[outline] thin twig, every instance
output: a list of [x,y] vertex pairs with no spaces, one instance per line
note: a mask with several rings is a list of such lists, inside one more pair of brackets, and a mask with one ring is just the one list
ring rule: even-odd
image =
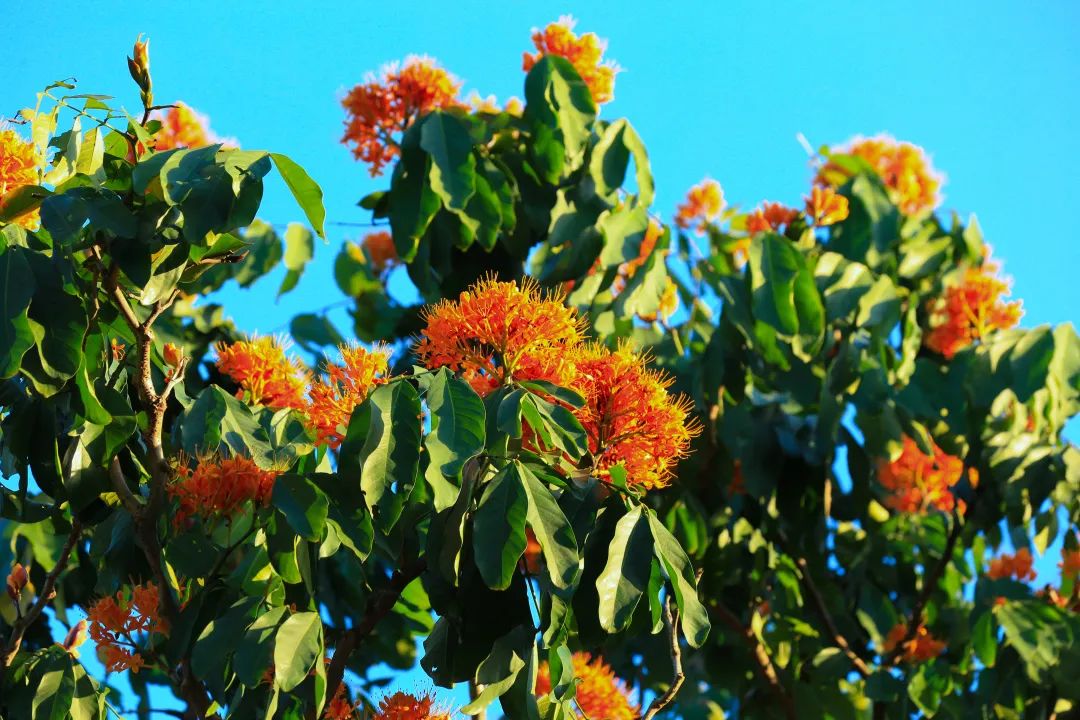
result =
[[860,675],[865,678],[872,674],[870,669],[863,659],[853,650],[844,635],[840,632],[827,608],[824,599],[813,580],[806,559],[798,556],[795,561],[800,572],[800,576],[810,595],[822,620],[833,639],[834,643],[839,647],[852,663]]
[[884,659],[883,666],[896,666],[903,657],[905,645],[915,638],[923,622],[923,615],[928,602],[935,591],[947,567],[951,563],[955,548],[963,527],[959,514],[954,511],[953,518],[953,525],[948,536],[942,557],[925,578],[922,590],[919,595],[913,608],[910,619],[907,623],[905,635],[902,640],[898,642],[890,655]]
[[685,675],[683,670],[681,648],[678,637],[679,614],[678,610],[672,611],[671,606],[671,594],[666,597],[663,611],[665,624],[668,630],[673,671],[673,680],[667,691],[653,700],[643,717],[642,720],[651,720],[655,717],[674,700],[685,681]]
[[36,601],[14,624],[3,652],[0,656],[0,675],[8,667],[20,648],[22,640],[26,632],[42,613],[55,594],[55,587],[59,577],[66,568],[73,550],[82,532],[82,525],[79,520],[73,518],[70,532],[54,567],[47,575]]
[[769,686],[779,702],[784,711],[785,716],[790,720],[797,720],[797,715],[793,699],[782,684],[764,646],[759,642],[752,629],[742,623],[738,617],[722,604],[714,601],[710,606],[723,622],[742,637],[750,649],[760,675]]
[[424,572],[427,566],[426,560],[421,558],[394,572],[387,586],[370,597],[363,617],[357,625],[343,633],[337,643],[327,673],[326,697],[333,697],[342,681],[346,665],[350,656],[375,629],[378,624],[392,609],[407,586]]

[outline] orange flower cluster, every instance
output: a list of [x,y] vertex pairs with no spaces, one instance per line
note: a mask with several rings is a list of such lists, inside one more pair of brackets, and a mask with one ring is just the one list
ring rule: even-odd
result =
[[672,381],[659,373],[646,368],[644,360],[624,345],[613,352],[602,345],[584,345],[574,350],[573,359],[577,377],[572,386],[587,400],[575,413],[587,432],[591,451],[601,477],[609,477],[611,467],[622,465],[626,471],[628,485],[643,490],[662,488],[669,483],[671,474],[679,459],[687,454],[691,438],[700,432],[700,427],[690,419],[690,403],[684,398],[674,398],[667,390]]
[[232,519],[250,502],[257,506],[265,506],[269,501],[275,480],[280,473],[261,469],[250,459],[241,455],[228,458],[206,458],[200,461],[194,471],[184,466],[178,469],[176,479],[167,486],[168,494],[178,502],[178,509],[173,519],[174,527],[183,527],[190,517],[197,515],[205,519],[216,518]]
[[161,127],[153,136],[153,149],[159,152],[181,148],[200,148],[218,143],[235,144],[230,140],[219,138],[209,128],[209,120],[207,116],[198,112],[182,102],[178,102],[163,113],[158,113],[153,117],[161,123]]
[[461,372],[479,394],[485,394],[513,380],[545,380],[565,387],[570,385],[573,378],[573,366],[567,352],[583,343],[581,322],[573,310],[565,306],[561,297],[542,293],[534,282],[526,281],[521,285],[488,278],[461,293],[457,301],[443,300],[423,312],[426,325],[414,350],[423,365],[431,369],[446,367]]
[[404,132],[420,114],[437,109],[462,106],[458,98],[461,83],[435,62],[432,58],[410,56],[400,68],[395,65],[385,67],[380,78],[370,76],[367,81],[352,88],[341,101],[346,113],[346,128],[342,140],[345,145],[352,145],[353,157],[368,164],[371,177],[379,176],[386,165],[399,155],[398,134]]
[[[895,461],[879,463],[878,478],[883,487],[891,493],[885,504],[899,512],[924,514],[933,509],[950,512],[958,505],[951,489],[960,479],[963,472],[963,463],[959,458],[947,454],[932,442],[933,455],[925,455],[910,437],[904,436],[902,453]],[[959,500],[959,510],[963,514],[965,504]]]
[[337,448],[344,438],[344,431],[355,408],[363,401],[374,386],[384,382],[388,373],[389,350],[382,347],[370,352],[361,346],[342,346],[342,364],[328,363],[326,378],[313,383],[309,391],[310,402],[306,408],[310,426],[315,429],[319,442]]
[[675,222],[677,226],[683,229],[694,229],[699,235],[706,231],[708,224],[716,220],[725,206],[724,194],[720,185],[717,181],[707,178],[700,183],[694,186],[688,191],[685,201],[677,207]]
[[[25,140],[14,129],[6,129],[0,126],[0,197],[21,187],[38,183],[38,170],[43,163],[33,143]],[[14,219],[14,223],[30,230],[37,229],[39,222],[39,211],[35,209],[21,215]]]
[[1080,550],[1071,550],[1063,549],[1062,554],[1062,562],[1057,565],[1061,571],[1062,578],[1072,578],[1075,580],[1080,579]]
[[443,709],[436,708],[434,698],[427,694],[415,695],[399,691],[381,700],[374,720],[450,720],[451,713]]
[[986,574],[988,578],[995,580],[1005,578],[1014,578],[1019,581],[1033,581],[1036,577],[1036,573],[1033,568],[1033,558],[1030,551],[1026,548],[1022,548],[1013,555],[1004,554],[992,560]]
[[127,670],[136,673],[145,665],[144,660],[137,650],[134,636],[141,633],[168,634],[169,628],[168,623],[158,615],[159,599],[159,589],[153,582],[137,585],[128,591],[122,590],[115,595],[99,599],[87,612],[90,623],[89,634],[96,644],[103,663],[110,672],[121,672]]
[[845,220],[849,214],[849,202],[847,198],[835,192],[834,188],[814,186],[811,190],[811,195],[805,198],[806,202],[806,213],[812,220],[816,226],[825,227]]
[[[910,663],[919,663],[931,660],[939,656],[946,647],[945,643],[934,638],[924,626],[919,626],[915,635],[912,639],[902,643],[901,652],[903,659]],[[906,623],[900,622],[889,631],[884,643],[883,650],[884,654],[892,654],[906,637],[907,633]]]
[[218,357],[217,368],[241,386],[240,397],[246,394],[248,402],[276,409],[289,408],[302,409],[307,405],[304,396],[306,386],[304,370],[297,361],[286,356],[287,342],[268,336],[230,344],[220,343],[217,347]]
[[557,22],[549,23],[543,31],[534,30],[531,38],[538,53],[523,53],[523,68],[527,73],[545,54],[562,57],[569,61],[588,87],[596,104],[600,105],[611,101],[614,96],[614,82],[616,73],[620,70],[614,62],[602,60],[607,43],[591,32],[578,36],[572,31],[576,22],[572,17],[564,16]]
[[[938,193],[942,180],[931,165],[922,148],[907,142],[899,142],[885,134],[872,138],[856,138],[846,146],[837,149],[837,153],[861,158],[874,169],[888,188],[893,199],[902,212],[908,215],[916,215],[933,209],[941,202]],[[824,187],[839,187],[851,177],[850,171],[834,160],[830,160],[819,170],[814,183]]]
[[[579,682],[576,689],[576,703],[579,709],[578,718],[613,720],[635,720],[638,716],[639,707],[631,699],[630,691],[622,680],[616,677],[610,666],[601,658],[593,658],[590,654],[581,652],[573,653],[572,660],[574,676]],[[538,697],[549,694],[552,688],[549,664],[543,661],[538,669],[535,692]]]
[[[640,247],[638,256],[619,266],[617,275],[612,286],[612,292],[616,295],[624,290],[627,283],[648,260],[649,256],[654,252],[658,240],[663,236],[664,228],[660,223],[654,220],[650,220]],[[679,304],[679,298],[676,285],[669,277],[661,297],[657,313],[649,315],[638,315],[647,322],[655,322],[658,316],[666,320],[677,311]],[[599,259],[589,273],[593,274],[599,266]],[[666,255],[668,251],[664,251],[661,258]]]
[[770,202],[764,202],[760,208],[754,210],[746,219],[746,229],[748,233],[753,234],[770,231],[781,232],[783,228],[796,220],[799,215],[799,211],[793,208],[789,208],[780,203]]
[[996,276],[1000,266],[987,257],[979,267],[966,269],[960,282],[946,288],[944,296],[932,302],[928,307],[930,329],[925,338],[925,343],[928,348],[950,360],[959,351],[982,339],[995,330],[1008,329],[1017,325],[1022,314],[1021,301],[1007,302],[1001,298],[1009,295],[1009,286],[1007,282]]

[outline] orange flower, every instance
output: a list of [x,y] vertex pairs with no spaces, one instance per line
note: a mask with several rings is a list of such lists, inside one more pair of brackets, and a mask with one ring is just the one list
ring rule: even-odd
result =
[[601,477],[610,477],[610,468],[620,464],[626,469],[628,486],[644,490],[662,488],[668,484],[672,471],[680,458],[686,455],[692,437],[700,432],[700,428],[690,417],[690,404],[686,399],[672,397],[667,390],[672,381],[659,373],[646,368],[645,360],[635,354],[625,345],[613,351],[596,344],[580,346],[572,355],[578,377],[573,387],[586,399],[585,405],[575,412],[588,434],[590,449]]
[[168,634],[168,625],[158,614],[160,597],[158,588],[154,583],[148,582],[144,585],[136,585],[129,590],[121,590],[114,596],[102,597],[88,610],[89,634],[97,645],[104,664],[110,672],[130,671],[136,673],[144,664],[144,660],[138,652],[134,636],[143,633]]
[[816,226],[823,227],[845,220],[849,214],[849,202],[847,198],[836,193],[833,188],[814,186],[811,190],[811,195],[805,198],[806,202],[806,213],[813,221]]
[[1033,567],[1033,558],[1028,548],[1022,548],[1013,555],[1004,554],[992,560],[986,574],[988,578],[995,580],[1005,578],[1014,578],[1019,581],[1032,581],[1037,577]]
[[[906,142],[898,142],[887,134],[871,138],[856,138],[837,150],[837,155],[846,155],[861,158],[874,169],[888,188],[893,199],[902,212],[908,215],[917,215],[923,212],[933,210],[940,202],[938,191],[942,181],[920,147]],[[831,158],[817,173],[815,184],[824,187],[838,187],[846,182],[853,174],[836,159]]]
[[600,105],[612,101],[615,76],[620,69],[614,62],[602,60],[607,44],[591,31],[578,36],[572,31],[576,22],[571,16],[564,16],[557,22],[551,23],[541,31],[533,29],[532,39],[538,53],[523,53],[523,68],[527,73],[545,54],[563,57],[571,63],[589,89],[596,104]]
[[484,394],[513,380],[545,380],[561,386],[568,386],[573,377],[573,366],[568,362],[567,351],[583,342],[581,322],[573,310],[564,305],[559,295],[544,295],[533,281],[525,281],[520,285],[491,278],[479,282],[460,295],[457,301],[443,300],[423,312],[426,325],[415,348],[418,358],[429,369],[445,367],[462,372],[479,393]]
[[355,158],[367,163],[372,177],[379,175],[387,164],[393,161],[399,154],[398,137],[422,114],[436,109],[462,106],[458,98],[461,83],[438,65],[433,58],[410,56],[400,68],[395,65],[385,66],[379,79],[372,76],[350,90],[342,101],[346,114],[346,129],[341,142],[346,145],[353,144],[352,151]]
[[[947,454],[931,441],[933,454],[925,455],[910,437],[904,436],[902,453],[894,462],[880,462],[878,469],[879,483],[891,493],[885,504],[899,512],[924,514],[935,508],[950,513],[957,504],[951,489],[960,479],[963,472],[963,462],[958,458]],[[964,507],[961,500],[960,511]]]
[[[24,186],[37,184],[39,168],[44,164],[33,143],[25,140],[13,129],[6,129],[0,124],[0,198],[10,192]],[[17,216],[12,222],[29,230],[35,230],[39,224],[39,211],[35,209]]]
[[161,128],[153,135],[153,149],[159,152],[179,148],[200,148],[219,143],[234,145],[234,141],[217,137],[209,128],[209,120],[207,116],[199,113],[189,106],[178,101],[174,106],[169,108],[163,113],[155,113],[154,118],[161,123]]
[[688,192],[685,202],[678,206],[675,221],[676,225],[683,229],[694,228],[696,232],[700,234],[705,232],[709,224],[718,218],[724,207],[725,203],[722,188],[718,182],[707,178],[697,185],[693,186]]
[[526,572],[531,575],[539,575],[542,571],[542,565],[543,559],[542,552],[542,548],[531,528],[526,527],[525,535],[527,544],[521,562],[523,567]]
[[166,343],[163,349],[163,358],[167,366],[175,368],[179,366],[184,356],[182,349],[172,343]]
[[6,579],[6,591],[9,597],[13,600],[18,600],[20,595],[29,582],[29,578],[28,571],[21,563],[15,562],[11,570]]
[[966,269],[960,282],[946,287],[943,296],[933,301],[928,305],[930,329],[925,338],[925,343],[928,348],[950,359],[959,351],[982,339],[995,330],[1008,329],[1017,325],[1022,314],[1021,301],[1006,302],[1002,298],[1009,295],[1009,284],[995,275],[1000,267],[987,257],[979,267]]
[[399,258],[391,233],[384,231],[369,233],[363,240],[363,246],[367,253],[368,258],[375,273],[379,274],[396,264]]
[[450,712],[434,708],[434,698],[427,694],[415,695],[399,691],[381,700],[374,720],[450,720]]
[[239,455],[229,458],[203,458],[194,470],[184,467],[178,469],[176,479],[167,486],[168,494],[178,502],[178,509],[173,519],[174,527],[181,528],[190,517],[196,515],[206,519],[222,517],[231,521],[249,501],[258,506],[265,506],[269,501],[275,480],[280,473],[261,469],[250,459]]
[[[589,653],[577,652],[572,655],[573,674],[578,681],[575,701],[579,711],[576,717],[597,720],[635,720],[638,716],[638,706],[631,699],[630,691],[622,680],[616,677],[611,667],[599,657],[594,659]],[[549,694],[552,688],[549,665],[545,660],[538,669],[534,693],[539,697]]]
[[769,231],[781,232],[782,228],[797,220],[799,214],[798,210],[784,206],[780,203],[770,202],[764,202],[760,208],[753,211],[746,219],[746,229],[748,233],[753,234]]
[[240,385],[239,398],[246,394],[249,402],[276,409],[287,408],[304,409],[307,404],[304,396],[306,384],[306,374],[298,362],[285,356],[286,342],[273,337],[265,336],[229,344],[221,343],[217,346],[218,358],[216,363],[219,370],[230,377]]
[[1072,550],[1062,549],[1062,562],[1057,566],[1060,568],[1062,578],[1070,577],[1074,579],[1080,578],[1080,550]]
[[[924,626],[919,626],[915,636],[910,640],[903,642],[901,651],[903,659],[910,663],[919,663],[931,660],[939,656],[946,647],[945,643],[934,638]],[[892,654],[907,635],[906,623],[900,622],[893,627],[889,632],[884,643],[883,650],[884,654]]]
[[371,352],[359,346],[341,346],[340,350],[342,354],[343,364],[327,363],[327,379],[315,382],[309,390],[310,403],[307,409],[310,426],[315,429],[319,441],[335,448],[339,446],[344,437],[343,431],[356,407],[363,401],[374,386],[384,382],[388,373],[389,349],[379,347]]

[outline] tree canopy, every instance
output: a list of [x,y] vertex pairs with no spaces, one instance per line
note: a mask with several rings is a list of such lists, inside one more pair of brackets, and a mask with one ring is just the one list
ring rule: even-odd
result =
[[[417,720],[493,714],[513,718],[1060,718],[1080,708],[1080,500],[1080,454],[1062,433],[1080,407],[1080,342],[1072,326],[1027,328],[975,219],[940,212],[940,177],[919,147],[881,135],[815,151],[804,201],[729,207],[718,182],[705,178],[663,223],[644,142],[627,119],[600,118],[619,75],[601,40],[564,20],[537,31],[523,60],[523,100],[463,97],[461,83],[429,57],[411,57],[358,84],[342,98],[345,146],[385,188],[358,201],[379,228],[341,246],[332,264],[354,339],[318,308],[287,319],[290,338],[243,335],[229,319],[218,290],[250,285],[284,267],[279,296],[295,289],[310,263],[323,261],[327,221],[319,183],[287,155],[216,136],[192,106],[156,102],[147,41],[138,40],[128,61],[140,108],[57,81],[0,133],[0,561],[0,719],[150,717],[163,692],[182,701],[182,717]],[[282,228],[258,219],[266,179],[275,173],[295,198],[299,221]],[[468,684],[470,703],[460,708],[431,686],[387,693],[387,674],[420,666],[436,687]],[[1035,588],[1034,557],[1061,548],[1059,581]]]

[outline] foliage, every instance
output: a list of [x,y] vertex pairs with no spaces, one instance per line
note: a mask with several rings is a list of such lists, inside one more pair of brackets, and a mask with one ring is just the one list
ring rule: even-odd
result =
[[[448,718],[458,711],[427,692],[384,694],[379,668],[422,667],[438,686],[470,683],[469,715],[500,707],[508,718],[723,717],[1044,717],[1080,706],[1070,669],[1080,665],[1080,455],[1061,433],[1080,408],[1080,344],[1072,327],[1022,329],[975,221],[937,214],[939,179],[918,147],[881,137],[822,152],[803,209],[770,202],[748,212],[728,207],[715,180],[696,186],[666,227],[653,210],[654,184],[644,143],[628,121],[599,119],[617,72],[595,35],[575,36],[567,20],[534,34],[535,53],[525,53],[524,104],[460,100],[460,83],[428,58],[413,58],[348,93],[346,140],[374,174],[392,167],[385,189],[360,201],[388,230],[342,246],[333,268],[363,346],[348,343],[319,311],[292,319],[291,336],[315,361],[305,365],[282,339],[240,336],[213,294],[231,283],[244,289],[283,264],[282,294],[295,288],[326,232],[321,188],[289,157],[217,140],[187,105],[155,107],[147,43],[138,42],[129,65],[144,107],[140,118],[58,82],[21,114],[24,128],[0,130],[0,507],[7,592],[0,600],[0,718],[102,718],[120,698],[109,677],[92,677],[77,654],[88,632],[108,669],[124,672],[146,718],[154,685],[167,687],[198,718]],[[276,168],[310,227],[295,222],[283,233],[256,219],[266,177]],[[1031,588],[1032,556],[1063,540],[1060,584]],[[403,304],[394,288],[407,276],[425,303]],[[71,629],[63,640],[52,637],[50,619]]]

